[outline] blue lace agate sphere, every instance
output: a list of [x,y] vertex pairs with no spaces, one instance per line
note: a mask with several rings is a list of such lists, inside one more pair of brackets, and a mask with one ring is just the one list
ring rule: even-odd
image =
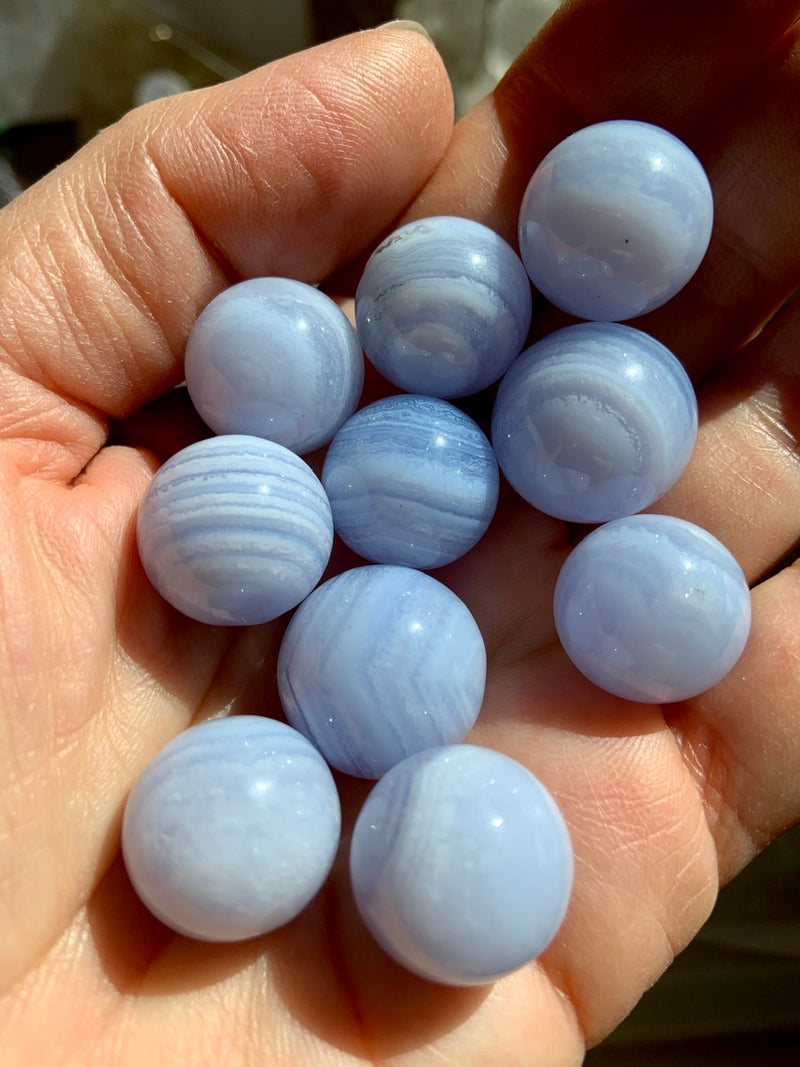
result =
[[429,746],[462,741],[475,722],[483,700],[486,672],[486,654],[479,628],[465,604],[449,589],[426,573],[406,567],[373,565],[348,570],[322,584],[297,608],[284,637],[278,659],[278,690],[288,721],[316,745],[331,766],[354,776],[375,779],[406,756]]
[[387,953],[406,968],[432,981],[459,986],[477,985],[497,979],[539,956],[555,935],[566,913],[573,877],[572,849],[566,825],[551,795],[527,769],[499,752],[464,744],[430,749],[408,758],[389,771],[373,789],[362,808],[353,833],[350,857],[351,878],[357,906],[368,928]]
[[499,472],[491,444],[475,422],[452,404],[436,398],[406,394],[386,398],[361,409],[340,428],[328,449],[321,479],[330,501],[335,530],[350,548],[372,562],[406,565],[426,569],[437,568],[467,553],[484,534],[495,512],[499,489]]
[[319,583],[332,549],[333,529],[330,507],[321,483],[307,464],[290,450],[267,440],[243,435],[226,435],[197,442],[174,455],[156,472],[140,506],[137,527],[139,555],[150,582],[172,606],[200,622],[231,625],[254,624],[269,621],[296,606]]
[[663,703],[687,699],[707,690],[727,674],[742,654],[749,632],[751,612],[747,582],[735,558],[716,538],[692,523],[673,517],[647,514],[616,520],[590,533],[568,556],[557,581],[554,600],[555,624],[564,649],[577,668],[599,687],[624,698],[647,703]]
[[200,314],[188,337],[185,360],[186,383],[191,398],[202,419],[218,434],[246,434],[268,438],[302,455],[328,442],[345,419],[355,410],[363,387],[364,360],[356,332],[334,300],[312,286],[286,278],[268,277],[248,280],[228,288],[211,301]]
[[512,486],[534,507],[559,519],[594,524],[631,514],[648,507],[675,483],[691,456],[697,433],[697,401],[688,375],[674,355],[652,337],[629,326],[612,323],[582,323],[551,333],[522,354],[506,374],[497,392],[492,420],[492,440],[500,467]]
[[688,147],[667,131],[643,122],[616,120],[585,127],[561,142],[543,160],[532,177],[523,198],[519,218],[520,253],[535,287],[552,303],[576,317],[591,320],[622,320],[641,315],[665,303],[690,280],[707,250],[712,229],[713,203],[711,188],[702,166]]
[[356,324],[366,355],[385,378],[408,392],[450,398],[474,394],[498,379],[522,349],[530,326],[532,303],[529,279],[518,256],[508,244],[492,230],[470,219],[437,215],[406,224],[393,233],[371,254],[356,292]]
[[201,723],[175,738],[150,762],[132,790],[125,809],[122,838],[123,856],[131,880],[142,901],[158,918],[177,931],[200,940],[227,942],[251,938],[281,926],[296,916],[320,889],[333,863],[340,835],[340,805],[332,774],[322,758],[305,738],[283,723],[255,716],[239,716]]

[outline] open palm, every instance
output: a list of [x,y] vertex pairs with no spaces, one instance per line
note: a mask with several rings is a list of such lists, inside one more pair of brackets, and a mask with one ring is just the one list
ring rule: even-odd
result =
[[[797,817],[800,804],[798,570],[786,563],[798,540],[800,503],[798,364],[800,303],[780,309],[800,282],[800,185],[797,0],[680,0],[656,7],[631,0],[575,0],[567,3],[496,90],[451,132],[450,92],[438,58],[422,37],[394,29],[365,33],[283,60],[238,81],[136,111],[3,212],[0,222],[0,605],[0,1045],[3,1065],[336,1065],[374,1063],[568,1067],[620,1020],[709,915],[718,887]],[[689,287],[662,310],[636,322],[672,347],[699,381],[702,428],[692,465],[658,509],[693,519],[719,536],[738,557],[753,585],[754,629],[745,655],[727,679],[694,701],[661,708],[633,705],[598,692],[569,665],[555,638],[550,607],[553,584],[574,533],[504,492],[496,520],[478,549],[439,573],[471,606],[490,652],[487,698],[473,739],[522,760],[553,790],[569,822],[576,853],[576,888],[566,923],[543,959],[487,989],[453,990],[424,983],[392,964],[371,941],[356,917],[341,868],[304,915],[280,931],[237,946],[210,946],[172,935],[137,903],[118,856],[119,818],[129,787],[152,754],[193,720],[230,711],[280,715],[273,678],[280,624],[237,630],[201,626],[178,616],[151,591],[140,569],[133,536],[136,508],[158,460],[199,431],[175,395],[148,409],[180,380],[185,336],[197,312],[221,287],[244,276],[275,274],[331,283],[343,296],[347,270],[401,214],[457,213],[480,219],[513,240],[516,210],[525,183],[542,154],[577,126],[615,116],[653,120],[685,138],[707,164],[717,201],[717,225],[708,258]],[[341,779],[346,829],[368,787]],[[561,324],[556,312],[543,308],[536,330]]]

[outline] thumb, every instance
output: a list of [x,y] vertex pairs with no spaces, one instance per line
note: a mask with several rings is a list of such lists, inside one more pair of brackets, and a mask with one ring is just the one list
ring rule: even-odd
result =
[[130,113],[0,214],[0,307],[0,373],[7,383],[0,409],[0,438],[19,437],[19,411],[27,412],[24,444],[14,447],[18,465],[64,479],[73,478],[105,441],[107,418],[129,414],[180,380],[184,344],[189,327],[202,306],[231,280],[271,273],[316,283],[365,249],[420,189],[444,153],[453,123],[450,86],[439,56],[423,36],[390,26],[345,37],[273,63],[226,84],[159,101]]

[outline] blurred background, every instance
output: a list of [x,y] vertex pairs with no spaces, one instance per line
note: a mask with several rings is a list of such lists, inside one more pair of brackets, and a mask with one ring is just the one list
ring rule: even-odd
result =
[[460,114],[492,88],[522,46],[558,5],[558,0],[245,0],[29,0],[0,0],[0,202],[5,202],[96,132],[136,104],[173,92],[208,85],[317,42],[400,17],[421,20],[435,38],[451,73]]
[[[137,104],[162,96],[228,79],[255,66],[320,41],[397,18],[417,19],[431,32],[451,75],[459,114],[492,89],[522,47],[558,6],[559,0],[225,0],[0,0],[0,206],[72,153],[93,134]],[[645,997],[627,1021],[586,1060],[588,1067],[692,1067],[756,1065],[797,1067],[800,1063],[800,827],[779,840],[722,893],[714,913],[697,938]]]

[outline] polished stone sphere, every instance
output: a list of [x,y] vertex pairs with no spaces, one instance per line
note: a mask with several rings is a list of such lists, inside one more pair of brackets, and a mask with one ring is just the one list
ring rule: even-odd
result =
[[597,523],[632,514],[651,505],[677,481],[693,451],[698,427],[697,402],[691,382],[677,358],[654,338],[630,326],[614,323],[580,323],[552,333],[523,352],[506,374],[497,393],[492,418],[492,440],[500,467],[511,485],[533,506],[551,516],[578,523]]
[[486,984],[540,956],[557,932],[567,910],[573,875],[572,849],[566,825],[551,795],[525,767],[499,752],[466,744],[427,749],[394,766],[374,787],[357,818],[350,851],[351,880],[358,909],[370,931],[389,955],[408,969],[435,982],[459,986]]
[[335,530],[351,549],[369,561],[431,569],[453,561],[471,549],[484,534],[494,514],[499,490],[499,475],[494,452],[485,434],[471,418],[443,399],[405,394],[382,399],[358,411],[340,428],[329,447],[322,472],[322,482],[330,500]]
[[437,216],[408,223],[389,236],[369,258],[356,292],[356,326],[366,355],[385,378],[408,392],[450,398],[475,394],[499,378],[521,350],[530,327],[532,303],[530,283],[521,261],[512,248],[494,231],[471,219]]
[[255,716],[238,716],[204,722],[179,735],[154,757],[134,786],[125,808],[122,837],[123,856],[131,880],[142,901],[158,918],[177,931],[200,940],[223,942],[242,940],[268,932],[290,921],[310,902],[325,881],[337,851],[340,829],[340,804],[331,772],[320,755],[306,739],[283,723]]
[[267,277],[247,280],[231,286],[212,300],[199,315],[188,337],[185,359],[186,384],[193,404],[208,426],[218,434],[246,434],[268,438],[302,455],[327,443],[344,420],[355,410],[363,388],[364,362],[356,332],[335,301],[309,284],[285,278]]
[[705,530],[679,518],[648,514],[615,520],[594,530],[571,551],[558,577],[554,599],[555,622],[562,645],[575,666],[595,684],[613,694],[643,703],[664,703],[688,699],[705,691],[722,679],[738,661],[748,638],[751,614],[749,590],[742,569],[726,547]]
[[140,558],[149,579],[162,596],[182,613],[204,623],[232,625],[255,624],[273,620],[297,605],[321,579],[332,549],[333,529],[330,506],[319,479],[302,459],[281,445],[260,438],[241,435],[227,435],[200,441],[175,454],[155,474],[138,511],[137,536]]
[[431,746],[462,741],[475,722],[483,700],[486,672],[486,654],[480,630],[466,606],[449,588],[423,572],[407,567],[371,565],[347,570],[319,586],[296,610],[284,636],[278,659],[278,690],[288,721],[314,743],[331,766],[356,777],[377,778],[409,754]]
[[519,242],[521,255],[534,286],[557,307],[581,319],[617,321],[639,316],[665,303],[689,281],[701,262],[709,244],[713,218],[712,190],[702,165],[688,147],[666,130],[638,121],[614,120],[584,127],[553,148],[536,169],[524,195],[519,216]]

